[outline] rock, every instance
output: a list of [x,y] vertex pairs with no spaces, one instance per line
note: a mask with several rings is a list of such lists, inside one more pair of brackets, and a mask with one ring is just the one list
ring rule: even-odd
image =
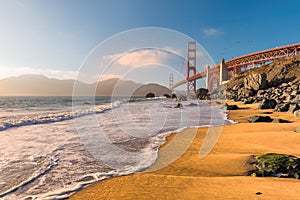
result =
[[180,104],[179,102],[177,105],[172,108],[181,108],[182,106],[181,102]]
[[298,91],[295,91],[295,90],[291,92],[291,94],[292,96],[296,96],[298,93]]
[[257,92],[257,96],[261,96],[265,94],[266,93],[265,90],[258,90]]
[[243,83],[240,83],[238,84],[234,86],[233,86],[232,90],[236,90],[240,89],[244,86]]
[[287,112],[289,109],[290,103],[288,102],[289,103],[285,103],[277,104],[275,108],[274,107],[274,111],[279,112]]
[[280,99],[285,100],[289,100],[290,98],[290,94],[286,92],[282,92],[284,93],[280,96]]
[[260,122],[272,122],[272,118],[268,116],[253,116],[249,118],[248,117],[248,121],[253,123]]
[[171,98],[173,99],[177,99],[177,98],[176,94],[172,93],[174,94],[171,94]]
[[168,94],[164,94],[163,96],[167,98],[168,98],[172,97]]
[[295,113],[293,112],[300,109],[298,105],[296,104],[290,104],[288,112],[293,113]]
[[229,105],[226,103],[224,107],[226,110],[237,110],[240,108],[238,106],[234,104],[235,105]]
[[225,93],[225,94],[228,99],[232,99],[234,97],[235,93],[233,91],[227,90]]
[[287,83],[283,83],[282,82],[281,87],[286,87],[290,85]]
[[275,100],[277,104],[282,104],[284,102],[280,99],[276,98],[273,100]]
[[300,95],[296,95],[292,102],[295,103],[296,103],[300,102]]
[[296,157],[291,155],[283,154],[268,153],[260,156],[256,156],[257,160],[255,164],[256,169],[254,173],[253,172],[254,176],[262,176],[267,177],[265,176],[280,177],[287,177],[299,179],[300,175],[300,159]]
[[178,99],[180,100],[178,101],[186,101],[187,99],[187,97],[186,96],[180,95]]
[[145,97],[146,98],[154,98],[155,96],[155,94],[150,92],[151,93],[147,93]]
[[196,95],[197,99],[207,99],[209,97],[208,92],[209,92],[208,89],[203,88],[199,88],[196,92]]
[[254,103],[255,100],[253,98],[250,98],[246,99],[242,102],[245,104],[250,104]]
[[[292,90],[294,91],[298,91],[298,90],[299,86],[297,85],[292,85]],[[299,92],[296,93],[298,94]]]
[[275,118],[277,119],[273,119],[272,122],[273,123],[292,123],[290,121],[281,119],[279,118]]
[[238,90],[238,96],[243,97],[247,97],[245,98],[250,97],[255,95],[255,91],[254,91],[251,89],[247,89],[243,88],[243,89]]
[[300,133],[300,126],[296,127],[295,131],[296,133]]
[[286,89],[286,93],[287,91],[290,95],[292,91],[292,89],[293,88],[289,87]]
[[264,99],[259,106],[259,109],[274,109],[276,107],[277,103],[274,99]]
[[264,73],[253,73],[251,74],[250,74],[246,77],[245,77],[243,81],[244,87],[246,89],[252,90],[256,91],[262,89],[266,89],[267,87],[267,83],[266,74]]
[[197,106],[199,105],[195,103],[191,103],[187,105],[184,106]]
[[300,118],[300,110],[296,110],[293,114],[294,114],[294,117],[299,118]]
[[295,97],[296,96],[290,95],[285,99],[288,101],[292,101]]
[[263,193],[260,192],[256,192],[256,195],[261,195]]

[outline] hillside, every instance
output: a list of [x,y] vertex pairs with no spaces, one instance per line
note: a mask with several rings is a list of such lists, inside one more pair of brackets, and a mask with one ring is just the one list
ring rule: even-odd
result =
[[[74,80],[61,80],[49,78],[41,75],[24,75],[17,77],[12,77],[0,80],[0,95],[3,96],[71,96],[73,88]],[[84,83],[77,83],[85,90],[89,90],[89,85]]]
[[171,90],[166,87],[162,86],[158,84],[152,84],[154,83],[150,84],[144,85],[138,88],[134,91],[133,96],[144,96],[148,93],[150,92],[155,94],[155,96],[163,96],[165,94],[169,94],[169,95],[171,94]]
[[96,90],[96,96],[110,96],[113,94],[117,96],[122,96],[129,95],[133,94],[137,96],[144,96],[145,92],[151,91],[158,95],[163,94],[161,93],[165,92],[169,94],[171,93],[166,87],[156,84],[143,85],[143,84],[127,80],[114,79],[110,79],[91,84],[84,83],[79,81],[71,80],[62,80],[51,78],[46,77],[42,75],[24,75],[17,77],[13,77],[7,78],[0,80],[0,96],[72,96],[75,82],[79,92],[77,94],[82,96],[94,94]]

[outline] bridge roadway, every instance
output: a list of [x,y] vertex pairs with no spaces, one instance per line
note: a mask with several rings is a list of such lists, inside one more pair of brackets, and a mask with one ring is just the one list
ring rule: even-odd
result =
[[[276,60],[290,57],[296,55],[300,53],[300,43],[296,44],[293,44],[285,46],[279,47],[274,48],[261,51],[248,54],[234,58],[224,63],[228,71],[228,78],[227,76],[228,80],[232,75],[241,73],[242,69],[247,70],[249,66],[262,65],[266,63],[266,62],[270,62]],[[170,89],[173,89],[188,82],[189,81],[196,80],[207,76],[207,71],[205,70],[204,70],[174,84],[172,88]],[[208,74],[212,73],[216,73],[217,70],[219,74],[220,72],[220,64],[209,69]],[[218,79],[218,83],[220,84],[223,82],[219,80]],[[209,79],[208,83],[212,82]]]

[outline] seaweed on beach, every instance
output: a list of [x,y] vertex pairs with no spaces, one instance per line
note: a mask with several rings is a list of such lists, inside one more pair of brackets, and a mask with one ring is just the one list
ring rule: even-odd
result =
[[300,177],[300,159],[294,156],[285,154],[268,153],[260,156],[256,156],[256,162],[254,163],[256,167],[256,170],[250,175],[261,177],[279,177],[294,178],[299,179]]

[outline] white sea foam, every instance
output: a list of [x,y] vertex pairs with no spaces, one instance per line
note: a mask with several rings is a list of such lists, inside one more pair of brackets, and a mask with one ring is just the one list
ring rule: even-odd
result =
[[118,106],[121,104],[121,101],[115,101],[115,102],[108,104],[104,105],[92,106],[92,108],[86,108],[87,106],[84,107],[79,110],[71,111],[56,112],[44,113],[39,113],[37,114],[35,113],[24,116],[23,115],[19,116],[14,115],[4,120],[2,119],[0,122],[0,131],[6,130],[7,129],[16,127],[33,125],[40,124],[45,124],[63,121],[85,116],[88,115],[101,113]]
[[[0,190],[4,199],[23,199],[29,197],[33,199],[62,199],[66,198],[75,192],[94,182],[112,177],[130,174],[138,171],[142,171],[154,163],[158,155],[158,149],[165,141],[166,137],[172,133],[184,130],[184,129],[190,127],[216,126],[233,123],[226,119],[226,113],[222,110],[197,101],[183,102],[183,109],[173,109],[177,102],[167,99],[156,99],[152,101],[130,101],[130,103],[120,103],[123,101],[117,101],[113,104],[98,105],[94,107],[87,105],[82,109],[71,111],[64,107],[59,111],[43,113],[28,113],[28,119],[24,118],[24,114],[14,117],[15,121],[6,122],[14,125],[0,131],[1,138],[0,143],[0,168],[3,173],[0,174]],[[110,144],[122,150],[126,154],[117,154],[109,148],[101,148],[102,143],[95,140],[99,135],[99,128],[111,142]],[[42,168],[34,166],[35,157],[52,158],[51,162]],[[154,116],[164,119],[164,123],[150,123]],[[91,139],[96,142],[86,144],[87,139]],[[90,121],[94,117],[98,120],[96,124]],[[140,134],[149,129],[150,133]],[[157,131],[152,133],[150,128]],[[124,117],[119,117],[125,113],[127,113]],[[12,120],[11,116],[5,118]],[[93,152],[96,148],[100,151]],[[104,158],[110,158],[109,162]],[[78,130],[83,131],[78,134]],[[113,166],[118,166],[115,170]],[[129,122],[127,117],[131,118]]]
[[48,156],[45,159],[45,160],[41,166],[35,171],[34,170],[33,174],[23,181],[22,181],[19,183],[18,183],[7,190],[1,193],[0,192],[0,197],[3,197],[13,192],[29,183],[33,181],[44,174],[57,164],[58,160],[57,158],[53,158]]

